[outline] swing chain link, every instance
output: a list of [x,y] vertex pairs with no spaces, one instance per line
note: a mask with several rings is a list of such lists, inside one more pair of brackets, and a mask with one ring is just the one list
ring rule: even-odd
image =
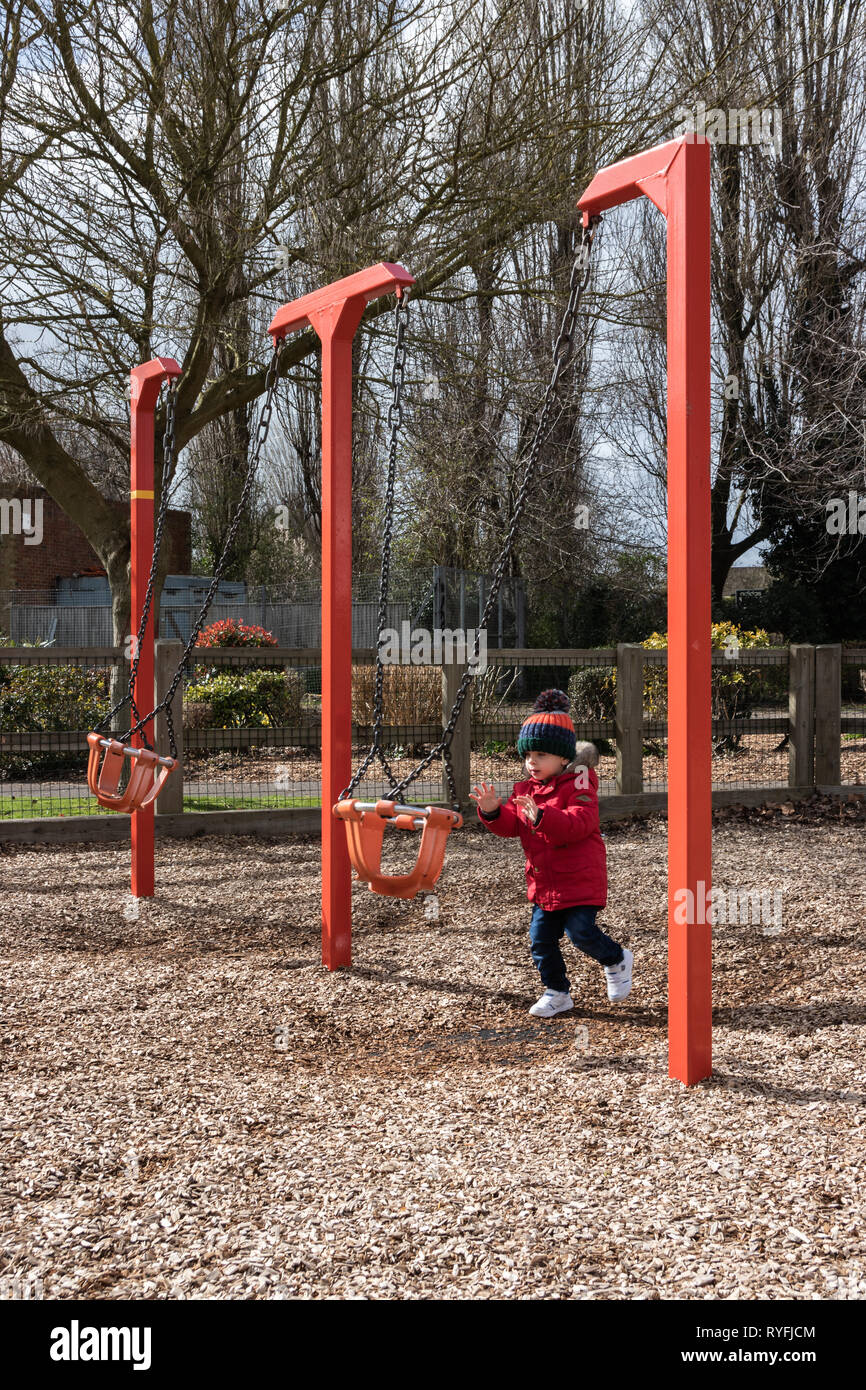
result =
[[[138,632],[131,658],[131,663],[127,694],[95,726],[95,731],[99,732],[114,720],[115,716],[129,703],[133,718],[142,726],[141,717],[135,702],[135,688],[140,655],[152,604],[159,557],[168,510],[169,486],[174,465],[176,441],[177,378],[170,378],[167,387],[165,425],[163,437],[163,459],[160,480],[160,502],[155,529],[151,566],[142,608]],[[146,733],[141,726],[142,741],[147,749],[152,748]],[[129,733],[121,735],[117,741],[126,742],[135,730],[131,729]]]
[[[591,275],[590,251],[601,216],[595,214],[581,230],[581,240],[572,267],[568,299],[553,352],[554,367],[544,398],[529,452],[524,474],[517,496],[509,530],[498,561],[484,610],[478,622],[478,631],[484,630],[492,612],[515,542],[518,529],[547,434],[557,386],[572,351],[578,307]],[[407,787],[441,752],[453,810],[460,810],[451,757],[451,742],[468,690],[477,672],[469,665],[462,678],[441,740],[407,776],[393,788],[395,797],[403,795]]]
[[395,342],[391,376],[392,399],[389,405],[387,418],[389,431],[387,457],[387,475],[385,495],[383,538],[377,626],[376,672],[374,702],[373,741],[364,761],[338,799],[345,800],[350,796],[375,757],[380,761],[394,791],[400,786],[385,756],[382,746],[384,665],[381,658],[381,643],[387,615],[387,599],[389,586],[395,480],[400,429],[402,424],[402,397],[405,375],[406,347],[406,334],[409,320],[408,291],[404,286],[397,295],[395,311]]

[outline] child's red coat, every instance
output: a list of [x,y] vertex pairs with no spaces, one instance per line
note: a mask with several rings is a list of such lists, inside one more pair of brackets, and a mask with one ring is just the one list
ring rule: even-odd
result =
[[[488,820],[479,810],[479,817],[491,832],[502,837],[519,837],[526,856],[525,871],[528,899],[547,911],[580,905],[606,906],[607,898],[606,850],[599,827],[597,774],[593,768],[559,774],[545,783],[533,778],[515,784],[511,795]],[[515,797],[529,794],[544,811],[536,828],[531,826],[515,803]]]

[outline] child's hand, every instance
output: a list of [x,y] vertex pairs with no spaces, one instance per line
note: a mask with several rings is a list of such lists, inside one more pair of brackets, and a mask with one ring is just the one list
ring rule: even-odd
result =
[[515,796],[515,801],[517,805],[524,813],[527,819],[534,825],[537,820],[540,812],[540,808],[532,796],[528,795]]
[[469,795],[471,799],[475,800],[479,810],[490,813],[502,804],[493,784],[487,784],[483,782],[479,785],[476,785]]

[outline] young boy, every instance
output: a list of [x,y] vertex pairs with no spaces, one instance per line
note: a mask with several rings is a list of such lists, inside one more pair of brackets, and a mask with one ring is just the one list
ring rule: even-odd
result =
[[[570,702],[565,692],[553,689],[542,692],[520,732],[517,745],[530,779],[516,783],[508,801],[503,805],[492,784],[478,784],[469,795],[476,801],[479,817],[492,833],[505,837],[519,836],[526,856],[525,872],[529,901],[534,904],[530,924],[531,953],[545,987],[543,995],[528,1011],[533,1015],[548,1018],[574,1008],[559,942],[565,930],[573,944],[604,966],[609,1000],[624,1000],[631,991],[633,952],[618,945],[596,925],[596,916],[607,900],[606,852],[599,828],[597,750],[592,743],[576,744],[574,725],[568,713]],[[564,770],[576,760],[581,764],[576,770]]]

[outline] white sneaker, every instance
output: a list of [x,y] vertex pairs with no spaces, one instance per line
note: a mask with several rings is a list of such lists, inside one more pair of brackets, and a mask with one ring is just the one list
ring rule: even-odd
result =
[[634,955],[629,949],[623,948],[624,956],[622,961],[618,964],[604,967],[604,971],[607,981],[608,1000],[617,1001],[625,999],[631,991],[632,985],[632,970]]
[[558,992],[551,989],[546,989],[541,997],[529,1010],[530,1014],[539,1017],[550,1017],[574,1009],[574,1003],[569,992]]

